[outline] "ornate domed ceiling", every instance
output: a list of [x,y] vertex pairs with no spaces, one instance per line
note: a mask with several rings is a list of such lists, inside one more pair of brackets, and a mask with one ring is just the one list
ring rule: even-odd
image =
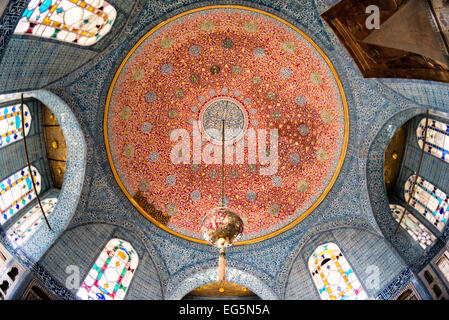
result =
[[222,120],[225,120],[226,159],[225,164],[225,204],[241,216],[245,224],[244,234],[239,244],[245,244],[268,238],[286,230],[305,218],[324,198],[334,183],[343,161],[348,137],[348,117],[343,90],[334,69],[317,45],[298,29],[273,15],[254,9],[237,6],[213,6],[189,11],[165,21],[146,34],[133,48],[122,63],[110,87],[105,114],[105,137],[109,160],[118,183],[135,207],[151,221],[165,230],[187,239],[204,243],[200,231],[202,219],[213,209],[221,204],[221,141]]

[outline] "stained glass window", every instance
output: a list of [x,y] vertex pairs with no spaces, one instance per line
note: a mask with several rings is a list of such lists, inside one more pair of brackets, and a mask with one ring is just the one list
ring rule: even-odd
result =
[[[428,125],[426,143],[423,150],[449,163],[449,125],[429,118]],[[423,148],[425,132],[426,119],[424,118],[419,124],[417,130],[417,135],[418,143],[422,149]]]
[[[8,230],[7,235],[12,244],[16,246],[20,246],[28,240],[31,236],[37,229],[45,220],[40,207],[39,204],[37,204],[24,215]],[[57,202],[57,198],[52,197],[48,197],[41,200],[42,207],[47,217],[51,215],[55,207]]]
[[[6,257],[0,249],[0,268],[1,271],[6,264],[7,259]],[[0,244],[0,248],[1,250],[3,248]]]
[[309,259],[308,265],[314,282],[318,290],[322,300],[362,300],[368,298],[366,293],[351,267],[336,244],[332,243],[328,243],[322,245],[317,248]]
[[[401,225],[415,241],[419,243],[420,246],[424,249],[433,244],[436,239],[436,237],[416,218],[411,214],[407,212],[402,220]],[[401,206],[397,205],[390,205],[391,213],[398,223],[402,216],[405,209]]]
[[84,300],[123,300],[125,296],[138,265],[138,255],[129,243],[119,239],[111,239],[108,243],[94,264],[77,293],[78,297]]
[[93,45],[109,32],[116,18],[116,11],[114,7],[102,0],[30,0],[28,6],[25,10],[15,30],[15,34],[24,34],[38,36],[73,43],[84,46]]
[[[0,148],[4,147],[16,141],[23,139],[23,129],[21,121],[21,104],[16,104],[0,108]],[[27,135],[29,131],[32,119],[28,106],[24,104],[25,135]]]
[[[418,176],[416,183],[416,186],[410,202],[410,205],[414,208],[438,229],[438,230],[443,231],[445,225],[449,217],[449,200],[446,194],[427,181]],[[415,175],[412,175],[407,181],[405,185],[405,200],[408,201],[412,190],[413,181],[415,180]]]
[[0,184],[0,208],[1,212],[0,223],[2,225],[16,213],[32,201],[36,196],[31,178],[33,176],[36,186],[37,192],[39,193],[41,189],[41,175],[35,167],[31,166],[32,174],[30,172],[27,166],[4,180]]

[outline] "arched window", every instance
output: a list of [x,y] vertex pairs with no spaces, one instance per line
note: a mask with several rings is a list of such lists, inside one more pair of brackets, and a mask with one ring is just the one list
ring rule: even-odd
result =
[[[40,207],[38,203],[37,205],[24,215],[8,230],[7,235],[9,239],[13,245],[20,246],[28,240],[31,236],[44,221],[45,219],[43,215]],[[57,202],[57,198],[52,197],[48,197],[41,200],[42,207],[47,217],[52,213],[55,207]]]
[[123,300],[125,296],[138,265],[138,255],[129,243],[119,239],[111,239],[108,243],[94,264],[77,293],[78,297],[84,300]]
[[[23,139],[23,129],[21,121],[21,104],[16,104],[14,105],[8,106],[0,108],[0,149],[16,141]],[[28,135],[32,119],[28,106],[24,104],[25,135]]]
[[440,257],[436,263],[437,267],[438,265],[439,270],[446,280],[449,282],[449,252],[445,250],[445,251],[441,257]]
[[[449,163],[449,125],[432,119],[429,119],[428,123],[426,143],[423,150]],[[417,130],[417,135],[418,143],[422,149],[424,140],[426,119],[424,118],[419,124]]]
[[93,45],[109,32],[116,18],[117,13],[114,7],[102,0],[30,0],[28,6],[25,10],[16,28],[14,33],[19,34],[25,34],[49,38],[85,46]]
[[1,212],[0,223],[2,225],[16,213],[32,201],[36,196],[31,178],[33,176],[36,186],[37,192],[39,193],[41,189],[41,175],[35,167],[31,166],[32,172],[32,176],[27,166],[4,180],[0,184],[0,208]]
[[322,300],[360,300],[367,299],[367,295],[346,259],[345,258],[336,244],[332,243],[328,243],[318,247],[309,259],[308,265],[314,282],[318,290]]
[[[409,234],[415,241],[419,243],[420,246],[424,249],[433,244],[436,239],[436,237],[416,218],[411,214],[407,212],[402,220],[401,225]],[[402,216],[405,209],[402,206],[390,204],[391,213],[397,222],[399,222]]]
[[[449,200],[446,194],[427,181],[418,176],[416,182],[416,186],[410,202],[410,205],[414,208],[436,227],[439,231],[443,231],[445,225],[449,217],[449,213],[448,209],[449,205]],[[409,201],[412,185],[416,175],[412,175],[405,184],[405,200]]]

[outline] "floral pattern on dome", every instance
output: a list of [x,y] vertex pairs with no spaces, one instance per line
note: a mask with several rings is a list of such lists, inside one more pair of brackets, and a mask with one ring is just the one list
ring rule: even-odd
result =
[[[230,102],[234,113],[230,115],[244,135],[242,140],[245,155],[242,162],[238,163],[239,146],[226,147],[225,176],[226,204],[247,221],[241,241],[259,239],[288,226],[310,212],[316,203],[322,200],[335,180],[343,160],[347,138],[347,110],[340,83],[328,60],[310,39],[297,29],[277,18],[259,11],[234,7],[230,8],[209,8],[184,14],[163,24],[146,35],[120,68],[110,90],[106,131],[111,165],[121,179],[122,188],[130,199],[138,192],[147,202],[136,205],[139,211],[166,230],[195,241],[201,241],[200,220],[220,202],[221,156],[219,162],[195,162],[195,145],[200,147],[203,156],[210,143],[203,131],[199,132],[204,113],[213,120],[214,101]],[[248,161],[249,140],[261,138],[260,131],[266,132],[266,148],[257,154],[255,164]],[[272,175],[260,174],[266,165],[262,159],[278,152],[278,168]],[[271,146],[270,134],[277,131],[278,146]],[[139,186],[144,177],[152,187],[144,191]],[[219,112],[215,110],[218,116],[211,128],[221,129]],[[125,114],[130,116],[125,120],[119,115],[125,106],[131,107]],[[186,142],[187,149],[174,150],[181,140]],[[160,216],[167,220],[166,224],[158,223]],[[172,160],[173,155],[181,160],[175,164]]]

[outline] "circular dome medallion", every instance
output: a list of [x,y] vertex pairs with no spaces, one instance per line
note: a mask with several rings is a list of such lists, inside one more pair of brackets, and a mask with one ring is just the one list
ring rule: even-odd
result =
[[225,166],[225,204],[239,215],[244,223],[244,232],[237,245],[251,243],[272,237],[296,225],[317,207],[329,191],[337,177],[343,162],[348,138],[348,114],[342,86],[330,62],[320,49],[300,30],[274,15],[255,9],[239,6],[224,5],[199,8],[178,15],[162,23],[147,33],[133,48],[122,63],[111,85],[108,95],[104,120],[106,146],[110,163],[118,184],[139,212],[164,230],[186,239],[202,243],[201,223],[205,216],[221,202],[221,188],[217,173],[221,171],[221,159],[209,151],[221,143],[222,120],[225,120],[227,152]]
[[225,122],[225,144],[231,144],[240,139],[244,134],[247,127],[247,117],[245,108],[237,100],[227,97],[218,97],[208,102],[203,109],[200,117],[202,130],[208,139],[221,145],[223,132],[223,119]]

